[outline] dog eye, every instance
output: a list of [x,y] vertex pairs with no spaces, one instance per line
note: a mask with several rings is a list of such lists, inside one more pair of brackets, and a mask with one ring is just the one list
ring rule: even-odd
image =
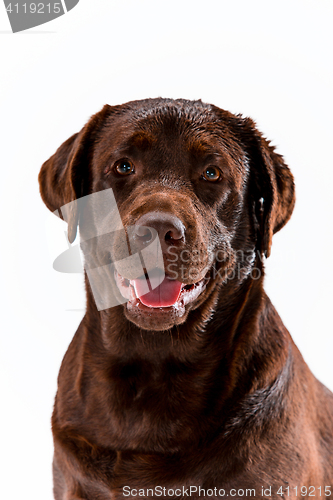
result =
[[129,160],[125,159],[121,159],[123,160],[118,160],[114,165],[114,170],[119,174],[123,176],[130,175],[130,174],[134,173],[134,167],[133,163]]
[[204,171],[201,178],[207,181],[215,182],[220,180],[221,178],[221,172],[217,167],[213,166],[208,166]]

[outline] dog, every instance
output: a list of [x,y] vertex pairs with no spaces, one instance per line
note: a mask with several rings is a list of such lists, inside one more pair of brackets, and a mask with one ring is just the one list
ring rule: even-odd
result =
[[[68,222],[68,239],[72,244],[79,226],[82,252],[85,258],[86,313],[66,353],[60,371],[52,421],[54,444],[53,478],[55,500],[98,500],[161,496],[167,498],[244,498],[333,498],[333,395],[311,373],[263,288],[265,259],[270,255],[273,234],[280,230],[291,217],[295,201],[294,179],[287,165],[251,120],[199,101],[177,100],[157,98],[131,102],[116,106],[105,105],[79,132],[68,139],[42,167],[39,176],[41,196],[47,207]],[[110,193],[109,201],[98,206],[87,203],[80,207],[78,202]],[[139,258],[141,274],[129,263],[129,257]],[[149,257],[142,260],[145,249]]]

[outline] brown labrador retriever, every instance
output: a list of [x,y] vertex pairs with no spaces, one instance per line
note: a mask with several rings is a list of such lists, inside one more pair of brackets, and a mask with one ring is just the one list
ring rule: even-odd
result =
[[[333,396],[311,373],[263,289],[264,270],[263,261],[270,253],[273,234],[280,230],[291,216],[295,201],[293,177],[285,163],[256,128],[253,121],[198,101],[150,99],[105,107],[91,118],[82,130],[68,139],[42,167],[39,177],[41,195],[46,205],[68,222],[68,238],[73,243],[78,225],[85,262],[87,310],[61,365],[52,423],[55,447],[54,464],[54,493],[56,500],[99,500],[142,497],[193,498],[333,498]],[[141,262],[141,275],[125,262],[141,254],[155,242],[159,242],[159,259],[150,252]],[[99,207],[78,202],[105,192],[113,195]],[[105,274],[96,280],[90,279],[101,268]],[[115,226],[114,220],[119,216],[123,227]]]

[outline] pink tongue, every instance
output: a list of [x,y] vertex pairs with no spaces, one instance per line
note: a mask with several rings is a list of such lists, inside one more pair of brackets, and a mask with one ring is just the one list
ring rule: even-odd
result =
[[[179,296],[181,291],[182,283],[178,281],[168,279],[166,276],[161,283],[156,287],[152,290],[147,293],[147,279],[138,279],[132,280],[135,290],[136,294],[140,299],[143,304],[149,307],[165,307],[172,306],[177,300]],[[149,289],[151,288],[149,280]]]

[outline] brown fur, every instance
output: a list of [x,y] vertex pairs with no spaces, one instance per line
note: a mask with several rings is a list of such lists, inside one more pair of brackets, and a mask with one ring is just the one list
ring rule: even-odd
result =
[[[134,225],[147,214],[166,214],[169,219],[181,221],[185,228],[186,240],[179,240],[171,247],[175,256],[185,249],[189,255],[199,248],[200,256],[195,265],[198,281],[210,267],[208,285],[194,303],[189,304],[181,317],[176,312],[157,310],[151,315],[131,309],[125,304],[98,312],[86,277],[87,311],[62,362],[52,422],[55,448],[54,463],[54,492],[56,500],[100,500],[123,497],[123,486],[139,489],[156,487],[177,488],[193,486],[230,489],[255,488],[257,498],[262,498],[262,488],[272,487],[271,498],[296,498],[294,487],[308,487],[322,488],[322,498],[327,485],[333,487],[333,396],[312,375],[263,289],[263,255],[270,256],[272,237],[290,218],[295,201],[293,177],[282,159],[257,130],[253,121],[196,101],[153,99],[104,108],[90,119],[82,131],[68,139],[43,166],[39,176],[41,195],[48,208],[53,211],[80,197],[112,187],[125,228]],[[111,251],[116,260],[121,258],[121,245],[115,241],[112,250],[105,239],[92,251],[83,245],[83,251],[98,265],[106,265]],[[68,236],[72,242],[84,216],[73,203],[68,222]],[[122,157],[132,159],[136,173],[127,177],[117,176],[112,167]],[[207,164],[219,166],[223,179],[216,183],[203,180],[201,174]],[[179,259],[172,269],[186,284],[194,283],[187,268],[181,269]],[[162,239],[165,269],[173,263],[169,253],[170,246]],[[214,255],[220,249],[225,257],[222,262],[214,262]],[[276,494],[282,485],[284,496]]]

